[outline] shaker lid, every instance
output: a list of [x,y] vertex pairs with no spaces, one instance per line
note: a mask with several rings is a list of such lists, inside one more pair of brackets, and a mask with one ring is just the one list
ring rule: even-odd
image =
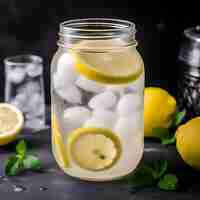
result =
[[198,26],[186,29],[184,32],[185,37],[187,37],[187,38],[196,42],[200,42],[200,25],[198,25]]
[[196,67],[200,68],[200,26],[198,26],[194,27],[188,28],[184,30],[184,37],[185,37],[181,45],[181,46],[179,54],[179,59],[184,62],[190,66]]

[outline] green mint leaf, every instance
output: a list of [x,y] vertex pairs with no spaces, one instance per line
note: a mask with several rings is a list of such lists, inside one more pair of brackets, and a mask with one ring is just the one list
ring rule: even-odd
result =
[[164,138],[169,138],[170,137],[170,133],[168,129],[169,128],[156,127],[158,128],[153,128],[152,132],[153,130],[153,135],[156,136],[156,137],[161,139],[162,140]]
[[153,170],[151,167],[145,165],[141,167],[130,177],[129,182],[132,185],[138,187],[153,186],[155,183],[154,171]]
[[26,152],[26,142],[23,140],[21,140],[21,142],[20,140],[16,146],[16,150],[17,154],[18,154],[23,158],[25,156]]
[[161,144],[165,145],[174,144],[176,141],[176,136],[174,135],[170,138],[164,138],[161,140]]
[[31,155],[27,155],[23,161],[23,165],[25,169],[37,170],[41,168],[41,163],[39,159],[35,156]]
[[175,143],[176,137],[175,139],[175,135],[171,136],[171,135],[168,128],[164,128],[158,127],[159,128],[154,128],[153,131],[153,135],[154,135],[160,139],[161,140],[161,144],[166,145]]
[[171,174],[167,174],[161,179],[160,180],[158,183],[158,186],[160,189],[169,191],[176,190],[178,187],[178,180],[176,176],[177,175]]
[[186,114],[186,111],[185,110],[177,113],[176,113],[173,121],[172,126],[176,127],[177,126],[182,122]]
[[23,168],[23,164],[21,160],[15,155],[11,156],[5,161],[5,174],[8,176],[14,176],[20,173]]
[[167,160],[157,160],[159,161],[155,161],[153,164],[153,168],[156,173],[154,174],[156,174],[156,178],[158,179],[162,177],[167,170],[168,166],[168,164]]

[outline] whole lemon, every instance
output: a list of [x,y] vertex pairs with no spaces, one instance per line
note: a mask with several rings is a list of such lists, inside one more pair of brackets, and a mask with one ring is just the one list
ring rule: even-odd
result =
[[145,137],[156,137],[156,135],[152,132],[153,128],[159,128],[157,127],[167,128],[171,125],[173,118],[174,115],[176,111],[176,101],[174,97],[169,94],[166,90],[156,87],[146,87],[144,91],[144,133]]
[[196,117],[187,122],[186,124],[182,125],[177,129],[176,134],[176,144],[177,150],[181,156],[184,161],[189,165],[196,169],[200,170],[200,117]]

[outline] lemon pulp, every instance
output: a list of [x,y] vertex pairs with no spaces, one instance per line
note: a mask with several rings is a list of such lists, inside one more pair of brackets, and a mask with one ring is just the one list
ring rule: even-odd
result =
[[98,171],[106,169],[111,167],[116,163],[119,158],[121,154],[121,146],[119,138],[113,133],[110,131],[106,129],[100,128],[79,128],[74,131],[69,135],[68,144],[69,151],[68,151],[73,161],[77,164],[82,168],[93,171]]
[[22,128],[24,123],[24,120],[23,115],[21,111],[15,107],[9,104],[5,103],[0,103],[0,145],[4,145],[7,144],[12,141],[16,138],[16,136]]

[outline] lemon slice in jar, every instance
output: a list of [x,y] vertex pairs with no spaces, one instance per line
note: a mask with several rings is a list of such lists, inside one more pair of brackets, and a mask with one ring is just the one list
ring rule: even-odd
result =
[[[71,52],[74,57],[75,65],[76,70],[82,75],[91,80],[103,83],[112,84],[120,84],[127,83],[131,82],[135,80],[142,74],[143,70],[143,62],[141,57],[137,51],[132,47],[124,47],[125,43],[120,40],[112,39],[114,40],[85,40],[78,43],[74,45],[73,49]],[[110,48],[109,51],[105,49]],[[118,47],[121,45],[121,48]]]
[[56,159],[57,157],[57,162],[63,167],[65,168],[68,167],[68,163],[67,152],[65,148],[61,134],[59,130],[58,124],[57,121],[55,114],[52,114],[52,141],[54,145],[53,144],[53,149]]
[[119,160],[121,153],[122,149],[121,148],[121,143],[117,135],[116,135],[109,130],[101,128],[79,128],[74,131],[69,135],[68,142],[68,151],[71,158],[79,167],[89,170],[94,171],[99,171],[110,168],[111,167]]
[[5,145],[13,141],[22,128],[24,123],[24,118],[22,113],[19,109],[14,106],[10,104],[4,103],[0,103],[0,146]]

